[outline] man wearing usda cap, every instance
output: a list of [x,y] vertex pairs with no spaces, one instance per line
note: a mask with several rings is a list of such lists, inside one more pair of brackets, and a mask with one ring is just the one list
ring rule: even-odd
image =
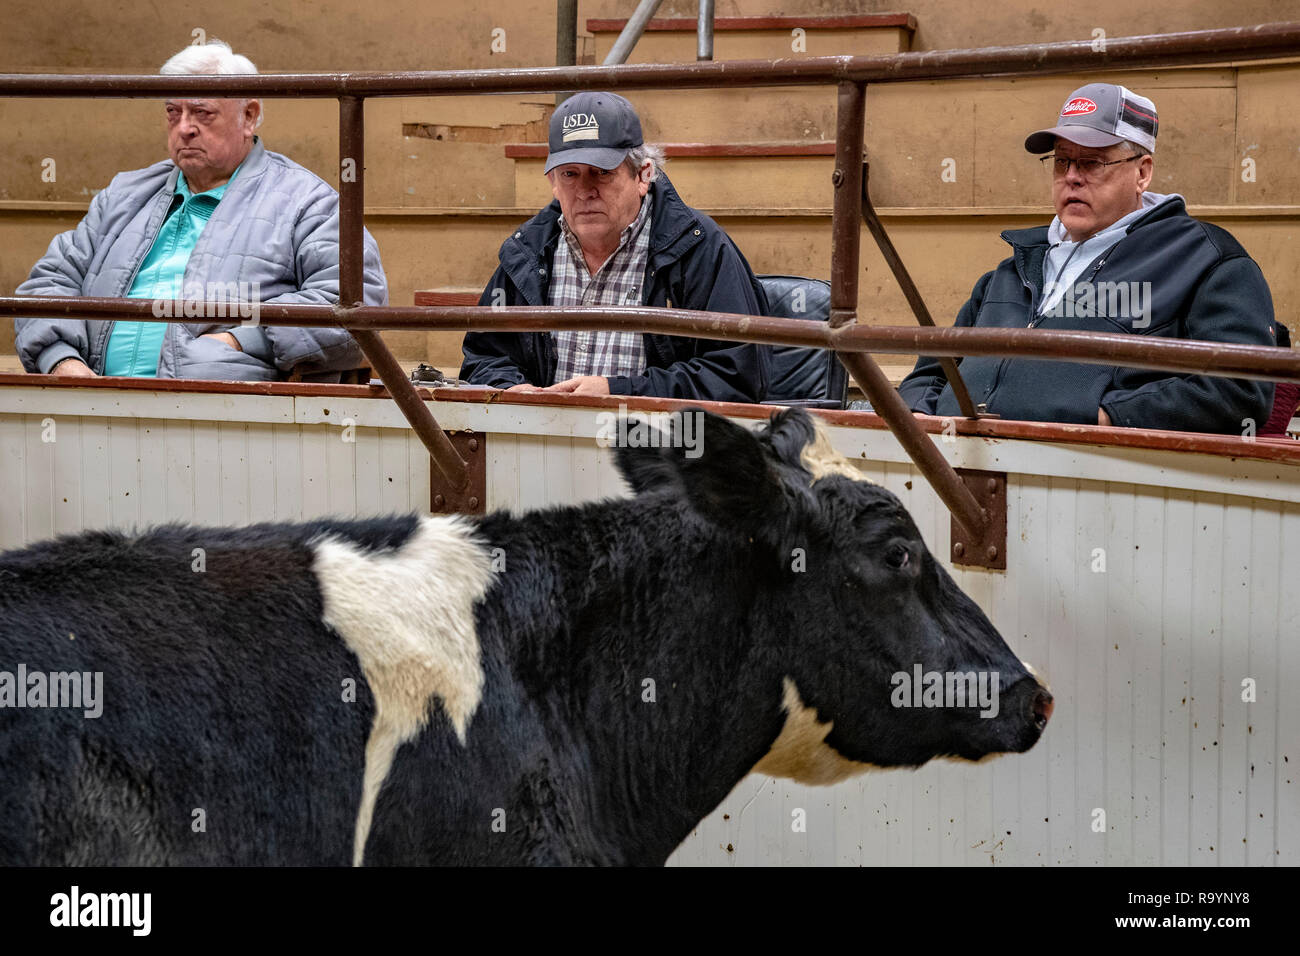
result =
[[[545,171],[556,199],[505,241],[499,252],[499,266],[482,295],[481,306],[653,306],[760,315],[767,308],[763,291],[742,254],[718,225],[683,202],[660,169],[663,152],[644,143],[639,119],[629,101],[610,92],[585,92],[569,97],[552,115]],[[768,379],[768,350],[752,344],[634,332],[467,333],[461,379],[502,389],[602,395],[621,394],[742,402],[761,401]]]
[[[1227,231],[1189,217],[1182,195],[1150,192],[1158,127],[1156,105],[1122,86],[1094,83],[1077,89],[1066,99],[1054,126],[1031,133],[1024,142],[1027,152],[1043,155],[1056,215],[1050,226],[1003,232],[1014,254],[980,279],[956,320],[956,326],[1080,330],[1275,346],[1271,294],[1257,264]],[[958,362],[974,403],[1001,418],[1209,432],[1251,434],[1268,419],[1273,395],[1272,383],[1070,362],[970,356]],[[922,357],[898,389],[913,411],[955,417],[961,413],[943,371],[936,359]]]

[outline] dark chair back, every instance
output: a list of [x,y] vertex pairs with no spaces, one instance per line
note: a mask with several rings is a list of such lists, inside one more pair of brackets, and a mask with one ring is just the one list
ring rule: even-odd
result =
[[[1300,387],[1292,383],[1279,382],[1275,383],[1274,402],[1269,418],[1258,430],[1259,437],[1286,437],[1289,433],[1290,423],[1300,409]],[[1290,349],[1291,345],[1291,336],[1288,328],[1282,322],[1274,322],[1277,346]]]
[[[848,373],[830,350],[784,346],[771,346],[772,372],[764,404],[793,405],[804,407],[839,409],[845,407]],[[782,275],[762,275],[757,277],[764,288],[771,316],[827,322],[830,314],[830,284],[824,280]]]

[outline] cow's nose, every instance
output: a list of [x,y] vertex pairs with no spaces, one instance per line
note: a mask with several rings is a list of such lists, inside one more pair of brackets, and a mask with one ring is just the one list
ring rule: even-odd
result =
[[1054,708],[1054,700],[1051,694],[1044,689],[1040,689],[1032,696],[1032,712],[1038,729],[1042,730],[1050,718]]

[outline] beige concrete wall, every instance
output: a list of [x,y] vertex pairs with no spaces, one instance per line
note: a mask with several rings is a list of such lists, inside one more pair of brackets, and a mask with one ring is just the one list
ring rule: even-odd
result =
[[[1135,3],[1130,0],[1095,0],[1086,4],[1043,3],[1038,0],[1004,0],[1000,2],[960,2],[956,0],[715,0],[715,16],[819,15],[908,12],[918,19],[912,50],[926,50],[997,46],[1092,38],[1094,29],[1103,29],[1110,37],[1230,27],[1296,19],[1296,0],[1239,0],[1230,4],[1217,0],[1160,0],[1154,3]],[[581,6],[585,16],[626,17],[636,8],[636,0],[596,0]],[[657,15],[661,17],[694,17],[697,9],[697,0],[665,0]]]
[[[555,5],[553,0],[503,0],[491,4],[446,0],[371,0],[364,4],[330,4],[288,0],[278,3],[261,0],[226,0],[222,4],[173,0],[164,5],[142,4],[128,0],[49,0],[26,15],[7,16],[0,38],[0,63],[13,72],[154,72],[173,52],[194,40],[196,32],[226,40],[265,71],[406,70],[553,65],[555,42]],[[493,29],[504,29],[504,49],[493,50]]]
[[[860,56],[903,52],[910,48],[911,32],[897,27],[878,28],[822,29],[808,27],[795,34],[792,29],[768,30],[724,30],[715,32],[713,54],[715,60],[768,59],[785,57],[839,55],[848,51]],[[697,37],[693,32],[669,31],[646,31],[626,61],[633,63],[692,62],[697,59]],[[614,32],[594,34],[595,62],[603,62],[618,37]]]
[[[834,167],[834,156],[796,156],[702,157],[688,156],[669,159],[668,170],[672,181],[683,196],[699,197],[696,201],[715,209],[755,207],[777,210],[804,209],[826,206],[829,196],[829,185]],[[515,195],[520,206],[539,208],[550,202],[553,196],[549,182],[543,174],[544,159],[516,160],[517,175]]]
[[[124,0],[49,0],[31,15],[7,17],[0,38],[0,63],[13,72],[149,72],[192,38],[194,29],[232,41],[264,69],[279,71],[337,69],[397,70],[549,65],[554,62],[555,6],[552,0],[504,0],[491,4],[451,0],[373,0],[363,5],[228,0],[221,5],[179,0],[160,8]],[[910,12],[918,19],[912,49],[945,49],[1092,38],[1095,28],[1116,36],[1226,27],[1293,19],[1297,14],[1295,0],[1163,0],[1158,4],[1136,4],[1126,0],[1097,0],[1085,5],[1045,5],[1035,0],[1009,0],[994,4],[956,3],[951,0],[717,0],[716,16]],[[580,29],[589,17],[628,17],[637,0],[583,0],[579,4]],[[658,15],[694,17],[697,0],[666,0]],[[492,52],[492,29],[505,29],[505,51]]]
[[[230,40],[266,71],[544,66],[554,58],[554,5],[548,0],[505,0],[495,5],[374,0],[363,9],[234,0],[218,8],[187,2],[169,5],[163,26],[156,12],[123,2],[52,1],[39,17],[10,17],[0,35],[0,69],[24,72],[150,72],[201,30]],[[1021,146],[1025,132],[1051,121],[1066,93],[1088,76],[875,85],[869,89],[866,137],[873,195],[939,322],[951,319],[977,277],[1005,254],[999,230],[1048,221],[1048,178]],[[395,304],[410,304],[415,289],[481,285],[492,271],[499,242],[547,196],[546,184],[534,170],[504,157],[504,143],[544,141],[553,96],[372,99],[366,109],[368,224],[380,242]],[[1162,120],[1155,189],[1181,192],[1210,219],[1230,229],[1256,257],[1272,287],[1279,317],[1300,326],[1300,125],[1293,110],[1300,65],[1256,66],[1247,64],[1107,75],[1155,99]],[[91,196],[117,171],[146,165],[166,155],[161,106],[150,100],[0,100],[0,290],[12,291],[57,231],[73,227]],[[1213,0],[1169,0],[1157,11],[1116,0],[1102,0],[1083,9],[1014,0],[991,6],[926,0],[910,3],[832,0],[718,0],[718,16],[909,12],[918,17],[913,50],[1089,38],[1100,28],[1109,36],[1238,25],[1300,17],[1298,0],[1248,0],[1226,7]],[[829,270],[829,161],[679,160],[668,166],[688,202],[718,214],[758,270],[826,276]],[[648,91],[634,94],[649,139],[676,142],[807,142],[834,139],[834,94],[821,88],[757,91]],[[337,107],[329,100],[267,100],[263,140],[333,183],[337,181]],[[861,309],[866,322],[912,321],[872,243],[864,241]],[[389,337],[402,356],[456,365],[458,336],[407,332]],[[808,54],[862,52],[867,42],[899,45],[898,30],[868,36],[816,34]],[[626,17],[635,0],[583,0],[579,17]],[[660,15],[694,16],[694,0],[667,0]],[[11,349],[12,330],[0,322],[0,353]],[[740,39],[762,45],[785,40],[773,33]],[[590,36],[584,48],[593,55],[604,49]]]
[[[1076,76],[877,85],[869,89],[866,134],[875,201],[882,206],[1017,206],[1042,202],[1048,179],[1022,148],[1024,133],[1051,122],[1065,94],[1088,77]],[[1300,124],[1295,119],[1290,91],[1300,87],[1300,65],[1112,74],[1111,78],[1154,98],[1162,116],[1154,189],[1181,192],[1197,204],[1300,205]],[[541,142],[552,105],[545,97],[482,97],[476,112],[469,98],[378,99],[367,102],[367,206],[416,208],[534,206],[547,190],[532,160],[516,165],[503,154],[507,142]],[[0,201],[85,202],[119,170],[141,167],[166,156],[162,112],[154,101],[0,100],[0,125],[10,140],[0,167]],[[825,141],[834,138],[833,97],[825,90],[790,90],[769,100],[757,91],[632,93],[652,141],[721,143]],[[270,101],[261,134],[265,143],[336,183],[337,109],[331,101]],[[803,170],[824,184],[820,163],[796,163],[777,158],[768,161],[772,183],[780,187],[792,175],[802,198],[786,197],[780,206],[814,205]],[[750,161],[737,161],[735,169],[716,168],[719,177],[748,178]],[[1252,182],[1243,181],[1245,159],[1253,162]]]

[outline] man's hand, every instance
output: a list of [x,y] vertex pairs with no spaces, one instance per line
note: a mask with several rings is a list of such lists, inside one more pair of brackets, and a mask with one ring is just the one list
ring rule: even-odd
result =
[[243,351],[237,339],[230,332],[221,332],[219,333],[210,333],[202,335],[199,337],[215,339],[238,351]]
[[503,391],[510,392],[541,392],[543,389],[530,383],[521,383],[507,388]]
[[580,376],[557,383],[541,390],[550,393],[565,393],[577,395],[610,395],[608,378],[601,376]]
[[96,373],[82,360],[70,357],[59,362],[50,370],[50,374],[73,377],[98,377]]
[[1111,426],[1112,422],[1105,410],[1099,407],[1098,414],[1098,424],[1104,426]]

